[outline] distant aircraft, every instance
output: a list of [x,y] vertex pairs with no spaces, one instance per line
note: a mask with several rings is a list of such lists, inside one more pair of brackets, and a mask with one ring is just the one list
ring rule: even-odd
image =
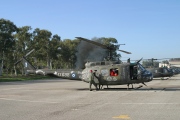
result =
[[[162,77],[160,78],[163,79],[165,78],[163,77],[169,77],[173,76],[173,72],[166,67],[154,67],[154,63],[153,65],[155,59],[156,60],[163,60],[161,59],[157,59],[151,58],[153,59],[147,59],[152,61],[152,65],[151,68],[145,68],[149,71],[152,72],[154,78]],[[163,59],[165,59],[164,57]]]

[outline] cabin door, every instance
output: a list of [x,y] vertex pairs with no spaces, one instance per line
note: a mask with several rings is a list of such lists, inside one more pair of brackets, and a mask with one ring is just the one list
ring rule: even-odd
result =
[[128,70],[130,70],[129,66],[123,66],[121,72],[121,76],[122,80],[129,81],[130,79],[129,80],[130,76],[130,71]]

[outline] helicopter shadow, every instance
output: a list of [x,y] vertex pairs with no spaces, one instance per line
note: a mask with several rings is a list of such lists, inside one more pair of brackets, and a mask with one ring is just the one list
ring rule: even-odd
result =
[[137,89],[137,91],[155,91],[153,92],[160,91],[180,91],[180,87],[178,88],[173,87],[169,88],[167,87],[163,87],[165,88],[145,88]]
[[[153,92],[162,91],[180,91],[180,87],[161,87],[157,88],[149,87],[151,88],[146,88],[140,87],[142,88],[136,87],[138,88],[128,88],[130,89],[126,88],[105,88],[97,90],[93,89],[92,91],[98,91],[96,92],[107,91],[130,91],[128,92],[137,91],[155,91]],[[81,89],[77,89],[75,90],[82,91],[89,91],[89,89],[87,88],[79,88]]]
[[153,80],[169,80],[171,78],[167,77],[169,78],[153,78]]
[[175,78],[169,77],[167,78],[153,78],[153,82],[155,80],[180,80],[179,78]]

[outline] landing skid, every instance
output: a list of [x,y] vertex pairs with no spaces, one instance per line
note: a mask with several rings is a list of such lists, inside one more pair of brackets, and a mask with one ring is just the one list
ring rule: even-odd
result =
[[133,88],[136,90],[143,87],[143,85],[138,86],[140,87]]
[[144,84],[142,85],[139,85],[139,87],[134,88],[135,90],[143,87],[143,86],[144,85],[144,86],[148,86],[143,82],[142,84]]
[[143,82],[142,84],[146,86],[148,86]]
[[[131,84],[127,84],[127,90],[129,90],[129,85]],[[132,85],[132,89],[134,89],[133,84],[130,85]]]

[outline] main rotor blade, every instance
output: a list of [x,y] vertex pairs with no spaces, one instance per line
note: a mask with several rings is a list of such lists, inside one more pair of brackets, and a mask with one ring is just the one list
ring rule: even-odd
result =
[[122,50],[117,50],[123,52],[127,54],[131,54],[133,53]]
[[149,59],[142,59],[145,60],[162,60],[171,59],[173,58],[162,58],[158,59],[153,58]]
[[[75,37],[75,38],[88,42],[96,45],[101,47],[105,49],[112,50],[114,49],[115,51],[116,49],[113,48],[99,43],[94,41],[89,40],[85,38],[79,37]],[[131,52],[129,52],[122,50],[117,50],[122,52],[123,52],[127,54],[131,54]]]
[[35,49],[32,49],[31,51],[27,53],[24,57],[26,57],[32,53]]
[[105,49],[109,49],[109,47],[107,46],[94,41],[89,40],[85,38],[79,37],[75,37],[75,38],[88,42],[96,45],[101,47]]
[[138,63],[144,58],[142,58],[135,63]]

